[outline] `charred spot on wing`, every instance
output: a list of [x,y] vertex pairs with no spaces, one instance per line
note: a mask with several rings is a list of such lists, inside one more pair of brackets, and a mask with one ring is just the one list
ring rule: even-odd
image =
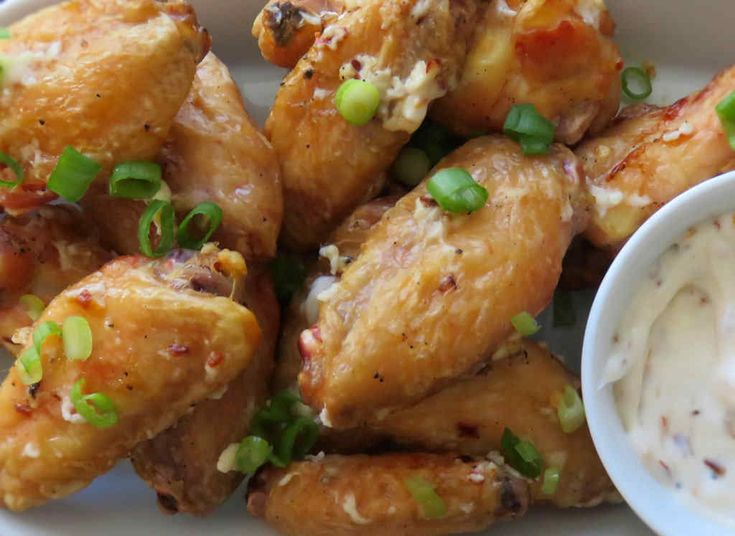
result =
[[161,510],[165,513],[170,514],[174,514],[178,513],[178,502],[176,498],[168,493],[158,492],[157,497],[158,504]]
[[500,483],[501,514],[508,514],[515,516],[523,514],[527,507],[527,486],[524,481],[503,477]]
[[265,24],[272,33],[275,40],[278,45],[283,46],[287,45],[294,33],[303,24],[303,18],[301,9],[293,5],[289,0],[285,2],[278,2],[266,8],[265,15]]

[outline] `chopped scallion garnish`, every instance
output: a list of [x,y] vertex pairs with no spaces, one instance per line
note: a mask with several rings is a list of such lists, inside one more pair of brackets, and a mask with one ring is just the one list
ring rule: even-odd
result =
[[22,166],[13,158],[7,154],[0,151],[0,164],[3,164],[12,171],[15,176],[15,181],[0,180],[0,187],[12,188],[20,184],[24,181],[24,172]]
[[733,150],[735,150],[735,91],[733,91],[721,101],[719,103],[716,107],[716,111],[725,131],[730,145]]
[[19,297],[19,302],[32,321],[37,321],[45,308],[45,304],[38,296],[31,294],[27,294]]
[[545,495],[554,495],[558,488],[560,480],[560,470],[555,467],[550,467],[545,470],[543,474],[542,491]]
[[471,213],[483,207],[488,199],[488,193],[486,189],[475,181],[468,171],[461,168],[446,168],[438,171],[427,181],[427,189],[429,193],[442,209],[454,213]]
[[391,174],[394,179],[408,186],[414,187],[422,181],[431,169],[431,163],[426,153],[420,149],[412,147],[404,147],[393,164],[391,170]]
[[349,123],[356,126],[361,126],[366,124],[371,121],[377,112],[380,105],[381,97],[380,93],[377,87],[369,82],[355,79],[351,79],[342,83],[338,89],[335,96],[335,106],[342,117]]
[[267,440],[257,436],[250,435],[243,439],[238,446],[236,454],[236,466],[239,471],[248,474],[252,474],[269,460],[273,449]]
[[39,353],[36,351],[35,346],[31,345],[22,351],[16,362],[16,369],[21,380],[24,385],[32,385],[40,382],[43,376],[43,372],[41,359]]
[[558,416],[562,429],[566,433],[572,433],[579,429],[585,422],[585,412],[583,403],[576,389],[569,385],[566,385],[558,404],[557,409]]
[[44,343],[48,337],[53,336],[62,337],[62,329],[55,321],[44,321],[35,327],[32,338],[35,349],[38,355],[42,356],[42,348]]
[[533,317],[529,313],[524,311],[518,314],[511,319],[511,323],[515,329],[521,336],[526,337],[530,336],[536,333],[540,330],[540,326]]
[[283,253],[278,255],[271,265],[271,272],[273,277],[276,294],[280,302],[284,304],[289,303],[294,293],[302,287],[306,276],[306,269],[301,259],[297,256],[287,253]]
[[621,74],[622,90],[625,96],[634,101],[640,101],[645,99],[651,95],[652,91],[652,83],[650,77],[646,71],[638,67],[627,67]]
[[455,136],[443,126],[439,124],[427,119],[422,124],[413,135],[408,145],[410,147],[419,149],[425,153],[429,159],[431,168],[437,164],[441,159],[463,143],[465,141]]
[[447,508],[445,503],[442,498],[438,495],[432,483],[420,476],[416,475],[405,479],[404,484],[420,508],[422,516],[426,519],[439,519],[445,517],[447,513]]
[[74,360],[85,360],[89,358],[92,352],[93,338],[90,326],[86,318],[79,316],[72,316],[65,319],[62,327],[64,351],[67,359]]
[[[180,246],[187,249],[198,250],[209,240],[220,225],[223,218],[223,210],[214,202],[207,201],[199,204],[190,211],[184,218],[180,224],[177,234],[177,240]],[[193,236],[193,230],[189,227],[196,227],[198,220],[203,220],[206,224],[206,228],[198,239]]]
[[543,462],[540,454],[534,445],[529,440],[523,440],[518,437],[509,429],[505,427],[501,440],[501,452],[506,462],[520,473],[529,478],[537,478],[541,473]]
[[7,39],[11,38],[11,34],[10,29],[4,26],[0,26],[0,39]]
[[[138,232],[138,236],[141,252],[148,257],[160,257],[169,252],[172,248],[174,243],[175,227],[175,216],[173,207],[170,203],[159,200],[154,200],[148,206],[142,215],[139,221]],[[157,246],[153,247],[151,235],[154,234],[157,238]],[[158,230],[155,234],[153,231],[153,226]],[[158,215],[158,221],[155,220]]]
[[521,145],[522,152],[526,155],[538,155],[547,154],[554,139],[555,131],[555,125],[539,113],[534,104],[517,104],[512,107],[503,126],[503,132],[509,137]]
[[114,169],[109,181],[109,194],[114,197],[119,197],[133,199],[149,199],[155,196],[161,188],[162,176],[161,166],[154,162],[146,161],[129,161],[118,164]]
[[108,396],[101,393],[82,394],[86,384],[86,379],[79,379],[73,386],[70,392],[70,399],[78,414],[84,418],[88,423],[98,428],[108,428],[118,423],[118,414],[114,403]]
[[314,420],[306,417],[298,417],[285,427],[281,434],[276,446],[276,454],[280,462],[287,466],[294,459],[301,459],[313,448],[317,441],[319,436],[319,429]]
[[47,188],[69,202],[77,202],[85,195],[89,187],[101,169],[101,165],[91,158],[79,152],[71,146],[67,146],[62,152],[55,167],[50,176]]

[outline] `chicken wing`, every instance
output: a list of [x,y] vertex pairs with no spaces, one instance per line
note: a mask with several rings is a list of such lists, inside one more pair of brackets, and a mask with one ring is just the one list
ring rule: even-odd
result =
[[331,22],[344,8],[343,2],[339,0],[270,0],[254,21],[252,33],[257,40],[261,53],[266,60],[276,65],[291,69],[312,45],[327,23]]
[[[226,247],[239,251],[248,259],[266,259],[274,256],[283,213],[283,203],[278,162],[271,146],[248,116],[238,89],[227,68],[214,54],[209,53],[199,65],[190,93],[174,120],[166,143],[159,158],[163,167],[165,180],[172,193],[172,203],[181,218],[199,203],[208,200],[216,203],[223,209],[223,222],[213,239]],[[110,197],[103,188],[96,188],[81,202],[100,227],[104,243],[120,253],[131,254],[138,251],[137,230],[138,220],[145,207],[144,202]]]
[[0,219],[0,337],[6,348],[16,355],[20,350],[22,345],[13,342],[12,335],[19,328],[31,325],[32,321],[25,308],[19,301],[22,295],[33,294],[46,304],[68,286],[80,280],[97,269],[111,258],[110,254],[99,246],[93,228],[79,210],[73,207],[49,205],[17,218],[5,216]]
[[517,435],[531,441],[542,455],[545,467],[559,467],[561,477],[557,491],[551,496],[543,494],[540,480],[530,483],[533,500],[551,502],[560,507],[593,506],[618,496],[597,455],[587,427],[583,426],[571,434],[564,433],[558,420],[556,407],[566,385],[578,388],[580,382],[547,349],[537,343],[525,340],[511,356],[496,360],[476,376],[464,379],[410,408],[396,412],[383,421],[370,424],[374,431],[388,436],[399,444],[423,450],[459,452],[464,455],[481,456],[501,449],[501,438],[505,428],[509,428]]
[[735,169],[735,153],[729,145],[725,131],[714,109],[721,100],[735,89],[735,67],[730,67],[719,74],[702,90],[680,100],[671,106],[659,109],[638,106],[624,112],[616,123],[599,136],[582,144],[575,152],[583,161],[588,179],[588,187],[595,200],[595,208],[586,236],[595,246],[617,250],[637,228],[660,207],[687,189],[724,171]]
[[486,7],[477,29],[458,87],[434,104],[431,116],[460,134],[466,135],[479,131],[497,131],[501,129],[511,107],[517,103],[533,103],[540,113],[557,124],[556,139],[562,143],[573,144],[580,140],[587,130],[599,131],[613,118],[618,109],[620,94],[619,74],[623,64],[621,57],[611,38],[615,26],[602,0],[495,0]]
[[[228,298],[235,283],[246,270],[241,255],[207,246],[201,254],[177,251],[157,262],[143,257],[121,257],[61,293],[51,302],[35,326],[47,321],[61,323],[71,316],[82,316],[90,326],[92,338],[91,356],[85,360],[69,360],[59,338],[52,335],[40,349],[42,372],[41,381],[25,386],[19,359],[0,388],[0,506],[19,511],[72,493],[88,485],[94,477],[108,470],[142,440],[153,437],[172,425],[195,405],[221,390],[247,367],[260,339],[260,332],[253,313]],[[28,331],[26,349],[34,346]]]
[[[469,460],[451,455],[413,454],[395,454],[380,456],[328,456],[295,463],[285,469],[267,468],[251,481],[247,506],[251,513],[263,518],[283,534],[303,536],[352,535],[366,536],[392,534],[416,536],[451,534],[483,529],[496,521],[518,517],[525,513],[528,503],[528,483],[494,462]],[[415,485],[437,494],[430,506],[414,497],[411,490]]]
[[545,157],[524,157],[516,143],[500,137],[476,138],[444,159],[437,168],[462,167],[489,191],[489,200],[483,208],[471,214],[451,215],[442,211],[427,193],[425,182],[403,198],[373,228],[357,259],[347,267],[340,281],[318,296],[321,302],[318,324],[301,334],[300,349],[305,364],[299,382],[305,401],[320,412],[324,424],[338,428],[354,427],[421,400],[458,375],[472,371],[514,332],[510,319],[523,311],[536,315],[549,303],[558,280],[562,259],[570,241],[586,220],[588,198],[582,187],[581,167],[571,151],[556,144]]
[[222,451],[229,445],[247,435],[250,422],[256,410],[263,405],[267,397],[279,324],[279,308],[269,273],[265,267],[249,268],[244,290],[244,304],[255,314],[262,332],[262,340],[248,367],[220,393],[201,403],[191,413],[179,420],[174,427],[137,446],[132,453],[131,459],[136,471],[156,490],[160,508],[168,513],[185,512],[201,515],[207,514],[228,498],[242,480],[243,474],[236,472],[223,473],[217,470],[217,461]]
[[71,0],[39,11],[10,26],[10,38],[0,40],[0,52],[10,65],[4,76],[5,86],[0,104],[0,145],[3,151],[18,161],[25,173],[25,181],[17,187],[0,189],[0,206],[10,213],[20,213],[54,198],[55,194],[46,190],[45,184],[63,149],[68,145],[95,159],[103,168],[102,178],[120,161],[153,159],[160,149],[173,119],[189,91],[196,65],[209,48],[207,34],[199,28],[191,5],[180,1],[160,2],[152,0]]
[[[446,0],[365,0],[331,24],[283,82],[266,125],[266,131],[281,162],[286,207],[283,233],[286,244],[302,251],[317,245],[359,204],[376,196],[385,181],[386,172],[410,134],[420,126],[430,102],[446,93],[450,81],[457,76],[466,51],[466,46],[477,1],[453,2]],[[376,117],[364,126],[352,126],[339,115],[334,103],[335,94],[343,80],[355,78],[371,81],[381,92],[381,103]]]

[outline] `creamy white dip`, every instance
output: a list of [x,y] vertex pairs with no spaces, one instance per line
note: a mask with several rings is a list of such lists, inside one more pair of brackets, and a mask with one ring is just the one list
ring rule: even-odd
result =
[[607,364],[605,383],[613,382],[616,404],[631,442],[650,471],[662,482],[677,490],[681,497],[719,517],[735,522],[735,225],[731,214],[699,225],[691,230],[663,254],[646,274],[615,336],[612,353]]

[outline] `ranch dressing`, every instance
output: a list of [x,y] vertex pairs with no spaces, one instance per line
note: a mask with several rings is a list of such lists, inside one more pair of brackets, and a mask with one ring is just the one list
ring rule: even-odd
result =
[[605,383],[612,383],[618,410],[631,442],[650,471],[662,482],[677,490],[681,498],[735,523],[735,225],[732,214],[696,226],[664,253],[646,274],[616,334],[606,370]]

